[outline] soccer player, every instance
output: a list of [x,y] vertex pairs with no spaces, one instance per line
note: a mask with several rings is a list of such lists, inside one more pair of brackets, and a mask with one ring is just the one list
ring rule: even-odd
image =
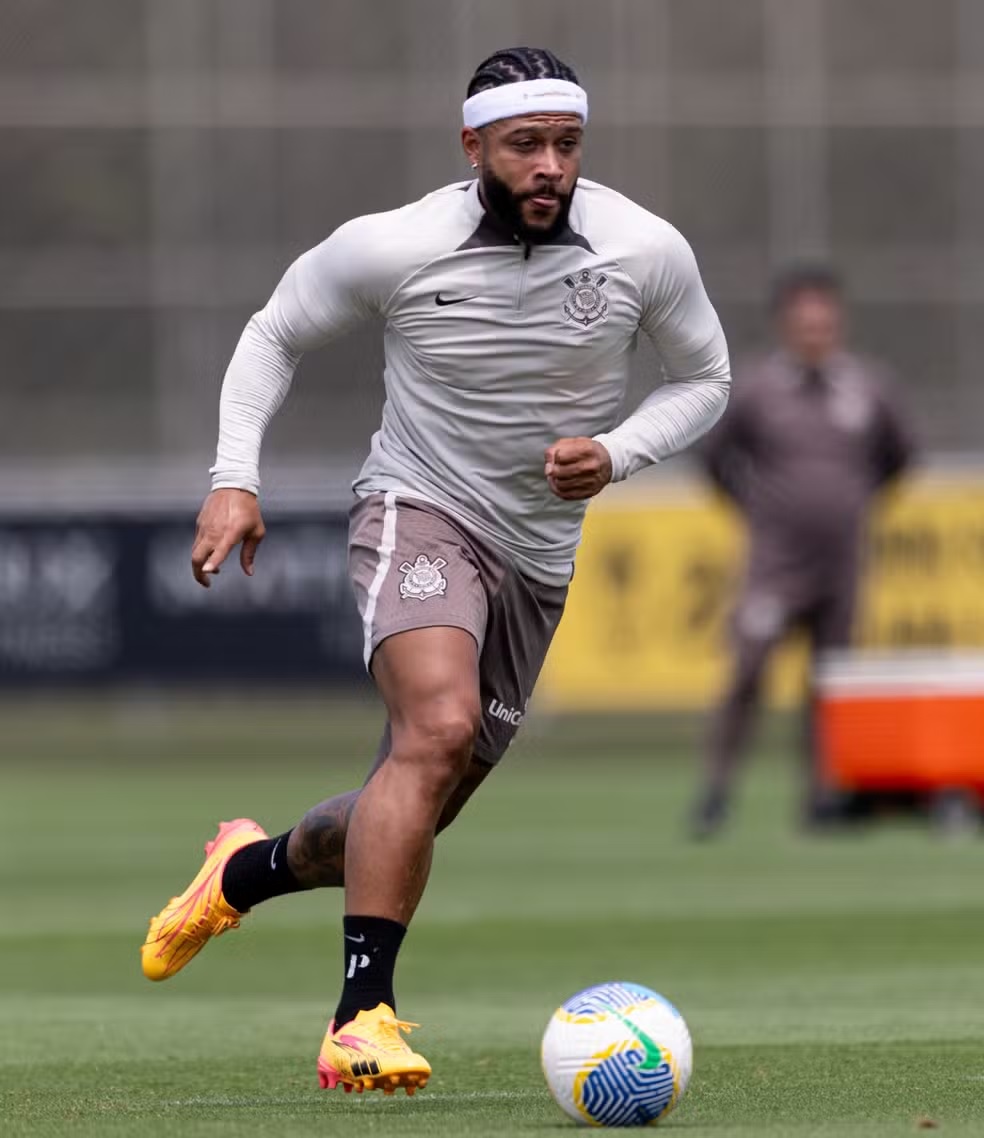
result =
[[[478,66],[463,106],[462,147],[476,175],[402,208],[349,221],[289,268],[266,307],[249,321],[224,377],[212,489],[199,516],[192,556],[194,576],[205,587],[237,545],[247,575],[264,532],[258,501],[258,458],[264,429],[286,394],[301,355],[374,314],[385,319],[385,407],[355,490],[350,533],[350,575],[364,626],[364,659],[386,706],[388,722],[379,757],[363,788],[315,806],[292,830],[273,838],[245,818],[221,826],[194,881],[153,919],[142,952],[143,972],[154,981],[172,977],[214,936],[238,925],[243,915],[270,897],[323,886],[345,886],[344,987],[317,1061],[321,1086],[369,1089],[424,1086],[431,1068],[404,1040],[392,990],[396,957],[429,875],[435,834],[450,823],[500,758],[516,732],[564,605],[587,501],[605,486],[685,448],[712,425],[727,404],[730,376],[725,340],[688,244],[672,226],[611,189],[579,177],[588,101],[572,70],[545,49],[500,50]],[[666,379],[625,422],[616,422],[640,328],[658,348]]]
[[[699,448],[713,482],[735,504],[748,524],[749,544],[744,580],[734,611],[734,672],[711,728],[705,785],[692,822],[695,837],[708,838],[725,822],[739,765],[757,707],[762,676],[771,652],[794,627],[805,628],[813,655],[850,645],[866,516],[877,493],[909,465],[913,452],[910,431],[882,367],[847,351],[844,344],[844,306],[839,278],[824,266],[800,265],[779,276],[772,301],[780,345],[774,352],[744,367],[728,412]],[[832,806],[821,780],[813,723],[813,700],[806,702],[805,731],[807,774],[803,810],[807,827],[828,822]]]

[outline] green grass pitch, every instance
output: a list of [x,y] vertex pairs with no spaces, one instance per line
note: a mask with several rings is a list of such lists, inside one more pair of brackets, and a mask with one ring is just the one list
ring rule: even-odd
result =
[[660,721],[535,722],[439,847],[433,877],[397,971],[402,1015],[424,1025],[412,1038],[435,1065],[431,1084],[414,1098],[320,1092],[315,1081],[315,1056],[341,980],[340,895],[325,892],[280,899],[258,910],[169,983],[153,986],[140,977],[137,951],[150,915],[191,877],[218,819],[253,814],[270,829],[285,828],[313,801],[358,782],[378,730],[377,715],[358,705],[245,696],[217,703],[8,702],[0,706],[0,1128],[2,1136],[298,1136],[559,1134],[572,1128],[546,1093],[538,1064],[538,1039],[554,1006],[586,984],[622,977],[653,986],[679,1005],[695,1036],[696,1069],[690,1092],[663,1129],[687,1138],[909,1135],[936,1124],[944,1135],[984,1135],[984,841],[939,839],[898,823],[845,839],[804,839],[793,828],[793,765],[782,729],[766,735],[732,830],[719,842],[696,848],[684,839],[683,817],[694,787],[693,731]]

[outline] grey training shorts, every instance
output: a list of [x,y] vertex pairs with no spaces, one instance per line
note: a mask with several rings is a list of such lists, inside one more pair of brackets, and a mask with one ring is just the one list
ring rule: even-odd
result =
[[396,633],[425,627],[448,626],[468,630],[478,645],[482,719],[474,753],[478,761],[495,765],[510,744],[526,712],[527,704],[564,608],[568,587],[541,584],[516,571],[496,550],[448,514],[425,502],[389,493],[374,493],[358,501],[350,513],[349,570],[364,628],[364,658],[368,669],[378,644]]

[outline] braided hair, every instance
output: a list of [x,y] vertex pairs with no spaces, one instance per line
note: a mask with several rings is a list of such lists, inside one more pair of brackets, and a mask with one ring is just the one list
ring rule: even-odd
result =
[[511,83],[539,79],[560,79],[578,84],[577,76],[572,68],[547,49],[523,46],[497,51],[480,64],[468,85],[467,98],[480,92]]

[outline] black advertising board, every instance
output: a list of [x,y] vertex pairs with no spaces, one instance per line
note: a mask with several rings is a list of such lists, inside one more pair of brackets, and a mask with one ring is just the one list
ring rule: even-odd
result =
[[347,518],[340,514],[267,517],[267,536],[258,553],[254,578],[244,576],[235,553],[207,591],[195,582],[189,569],[193,522],[187,515],[134,519],[111,516],[0,519],[0,684],[209,680],[297,681],[318,679],[359,682],[363,678],[361,626],[346,572]]

